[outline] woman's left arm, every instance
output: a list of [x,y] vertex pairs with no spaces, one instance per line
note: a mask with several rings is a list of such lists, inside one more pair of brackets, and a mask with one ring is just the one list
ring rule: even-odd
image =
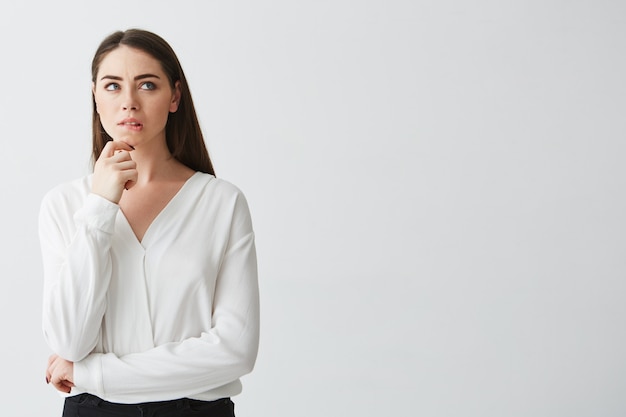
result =
[[74,382],[78,388],[120,402],[132,402],[139,398],[143,401],[155,401],[192,396],[236,381],[242,376],[252,371],[256,360],[259,341],[259,296],[255,237],[252,228],[246,201],[241,195],[237,202],[239,215],[233,221],[231,235],[220,268],[216,284],[211,328],[200,336],[173,343],[161,345],[141,353],[130,354],[119,357],[111,353],[103,354],[94,353],[74,364]]

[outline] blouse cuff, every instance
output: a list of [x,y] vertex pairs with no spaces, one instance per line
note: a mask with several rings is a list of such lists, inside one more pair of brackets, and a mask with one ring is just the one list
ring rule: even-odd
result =
[[102,354],[96,353],[92,353],[82,360],[74,363],[73,376],[75,385],[79,390],[93,394],[102,398],[104,395],[104,389],[102,375],[101,358]]
[[90,193],[86,198],[85,202],[82,208],[75,213],[74,217],[75,221],[83,223],[89,228],[97,229],[109,234],[112,234],[114,230],[115,220],[119,207],[118,205],[94,193]]

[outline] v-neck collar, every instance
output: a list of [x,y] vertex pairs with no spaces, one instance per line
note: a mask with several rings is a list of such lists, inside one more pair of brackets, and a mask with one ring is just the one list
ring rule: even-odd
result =
[[152,229],[157,229],[158,224],[163,220],[161,220],[167,213],[176,203],[190,186],[190,185],[195,178],[199,176],[200,172],[196,170],[183,184],[180,188],[161,210],[152,221],[144,233],[143,238],[139,240],[125,215],[121,209],[118,211],[118,215],[122,221],[127,232],[135,243],[144,250],[149,246],[151,235],[154,233]]

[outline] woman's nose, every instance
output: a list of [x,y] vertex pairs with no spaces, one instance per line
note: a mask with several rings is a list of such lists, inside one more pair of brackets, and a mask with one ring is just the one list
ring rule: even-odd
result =
[[139,106],[135,96],[132,92],[127,92],[124,97],[122,103],[123,110],[138,110]]

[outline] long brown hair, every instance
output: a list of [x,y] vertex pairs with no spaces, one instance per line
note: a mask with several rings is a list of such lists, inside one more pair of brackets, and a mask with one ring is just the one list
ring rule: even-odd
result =
[[[163,38],[149,31],[138,29],[131,29],[124,31],[117,31],[106,37],[99,46],[92,61],[92,80],[95,84],[100,64],[108,53],[122,45],[138,49],[149,54],[159,61],[169,81],[171,87],[174,88],[176,81],[180,82],[181,97],[177,111],[169,114],[166,126],[166,139],[169,150],[174,157],[188,167],[194,170],[215,175],[211,160],[208,153],[187,82],[178,58],[172,48]],[[99,115],[96,110],[95,99],[92,94],[93,111],[92,122],[92,133],[93,143],[92,162],[94,163],[100,155],[106,143],[112,139],[105,131],[101,123]]]

